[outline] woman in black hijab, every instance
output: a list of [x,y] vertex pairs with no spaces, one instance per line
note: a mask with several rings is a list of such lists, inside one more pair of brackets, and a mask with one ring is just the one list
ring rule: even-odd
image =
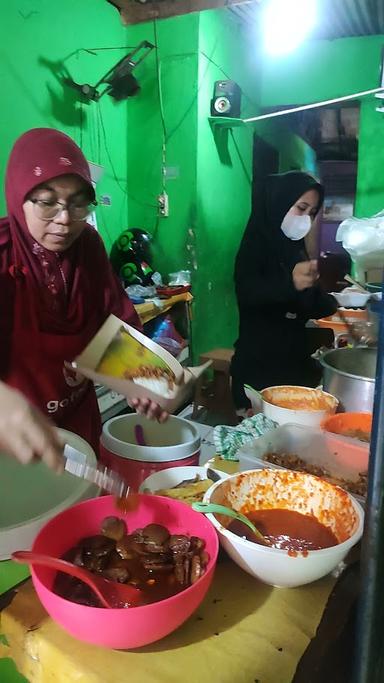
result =
[[290,384],[304,386],[316,386],[321,378],[319,365],[311,358],[305,327],[308,320],[321,318],[335,313],[337,306],[334,297],[325,293],[318,284],[317,262],[309,260],[305,245],[304,238],[309,232],[313,221],[322,206],[324,195],[323,187],[311,176],[302,172],[295,171],[267,176],[256,200],[236,258],[235,271],[235,282],[239,313],[239,334],[231,367],[233,399],[238,410],[251,407],[242,387],[246,383],[257,389],[278,385]]

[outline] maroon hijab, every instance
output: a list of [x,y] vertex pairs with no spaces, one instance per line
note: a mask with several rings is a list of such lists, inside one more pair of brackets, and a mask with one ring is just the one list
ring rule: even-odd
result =
[[29,233],[24,215],[23,204],[29,193],[37,186],[61,175],[76,174],[88,185],[91,200],[95,197],[88,164],[82,152],[72,139],[57,130],[46,128],[37,128],[24,133],[16,142],[11,152],[7,168],[5,185],[8,216],[0,220],[0,286],[2,291],[0,301],[0,352],[5,351],[4,343],[11,338],[15,300],[25,302],[25,311],[32,323],[42,331],[68,335],[77,333],[92,320],[95,332],[111,312],[133,325],[139,325],[132,305],[112,271],[102,241],[94,227],[87,225],[79,237],[65,252],[57,253],[47,250],[36,242]]

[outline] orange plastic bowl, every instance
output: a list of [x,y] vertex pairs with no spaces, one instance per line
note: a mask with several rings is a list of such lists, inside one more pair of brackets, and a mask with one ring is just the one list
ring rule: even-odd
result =
[[138,508],[125,514],[116,511],[114,497],[108,496],[92,499],[69,508],[52,519],[43,527],[35,540],[32,551],[60,557],[84,537],[98,533],[102,519],[110,515],[123,516],[130,531],[152,523],[164,524],[172,533],[195,535],[204,538],[210,559],[204,575],[195,583],[180,593],[164,600],[148,605],[125,609],[110,609],[89,607],[66,600],[53,592],[52,587],[56,572],[45,567],[35,566],[32,570],[32,578],[35,589],[43,605],[52,618],[74,637],[80,640],[109,648],[126,649],[141,647],[165,637],[179,627],[200,605],[212,581],[218,553],[218,538],[214,528],[205,516],[192,510],[189,506],[175,500],[158,496],[140,495]]
[[349,432],[360,431],[370,435],[372,427],[372,413],[367,413],[347,412],[333,415],[325,419],[322,424],[322,427],[325,431],[359,440],[361,443],[365,443]]

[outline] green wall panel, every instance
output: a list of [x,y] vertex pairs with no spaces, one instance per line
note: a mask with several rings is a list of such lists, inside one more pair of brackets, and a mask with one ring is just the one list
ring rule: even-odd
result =
[[[131,102],[128,111],[128,130],[127,153],[130,227],[141,227],[150,231],[154,236],[154,249],[155,265],[165,275],[172,271],[192,267],[193,255],[191,250],[196,216],[196,156],[197,134],[197,75],[198,54],[197,50],[199,15],[194,14],[158,22],[155,37],[153,23],[128,27],[129,40],[135,42],[145,39],[158,43],[158,65],[154,51],[143,65],[142,86],[143,94]],[[163,188],[163,142],[165,136],[165,151],[164,160],[167,173],[165,188],[169,198],[169,217],[158,219],[157,198]],[[158,79],[163,107],[164,127],[162,121]]]
[[[75,92],[67,89],[64,93],[60,77],[68,72],[75,80],[93,84],[124,54],[124,50],[109,50],[87,53],[82,48],[120,47],[126,45],[127,32],[114,8],[103,0],[66,0],[65,4],[42,0],[37,3],[25,0],[20,3],[2,3],[0,10],[1,40],[0,47],[0,79],[2,90],[0,113],[0,179],[2,186],[6,161],[15,139],[22,133],[32,127],[53,127],[69,134],[81,145],[88,159],[105,166],[105,174],[98,187],[98,195],[108,195],[111,199],[111,206],[103,206],[98,211],[99,228],[108,247],[127,222],[127,198],[123,189],[126,182],[126,112],[131,103],[116,104],[106,95],[98,105],[94,103],[80,107]],[[5,213],[4,197],[1,192],[0,213]],[[118,184],[111,169],[110,158],[119,182]],[[104,123],[105,137],[100,122],[100,113]]]
[[225,9],[200,14],[199,52],[199,89],[197,175],[197,213],[195,274],[194,278],[195,310],[194,349],[196,356],[215,347],[232,347],[237,335],[238,316],[234,293],[233,274],[235,256],[250,213],[253,132],[251,128],[234,128],[230,131],[219,131],[214,135],[207,118],[215,81],[228,77],[236,81],[242,89],[242,116],[252,115],[258,108],[258,56],[257,41],[253,42],[241,24],[237,23]]

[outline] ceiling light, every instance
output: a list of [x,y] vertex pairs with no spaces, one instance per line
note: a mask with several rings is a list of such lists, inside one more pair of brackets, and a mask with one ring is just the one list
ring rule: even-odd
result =
[[288,53],[296,49],[306,38],[314,26],[316,21],[316,0],[265,0],[262,6],[263,38],[265,51],[273,55],[280,55]]

